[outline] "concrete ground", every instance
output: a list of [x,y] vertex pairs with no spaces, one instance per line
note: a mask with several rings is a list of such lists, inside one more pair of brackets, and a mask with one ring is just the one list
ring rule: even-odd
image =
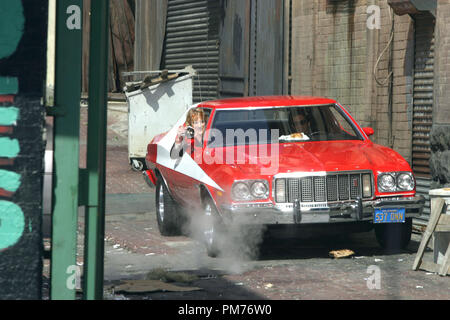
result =
[[[220,299],[235,300],[312,300],[322,299],[387,300],[419,299],[450,300],[450,278],[411,269],[421,238],[421,234],[413,234],[413,239],[406,250],[399,252],[385,252],[379,248],[373,232],[332,236],[327,230],[323,235],[309,238],[301,237],[307,230],[295,228],[270,228],[260,238],[261,242],[259,256],[252,258],[239,248],[228,251],[224,257],[210,258],[201,242],[186,236],[164,237],[159,234],[154,207],[154,189],[149,188],[139,173],[132,171],[128,164],[126,138],[126,112],[124,107],[116,106],[109,114],[109,121],[107,157],[105,249],[105,299],[195,300]],[[187,290],[157,291],[137,294],[117,291],[113,287],[126,280],[143,280],[162,270],[174,275],[190,276],[188,281],[171,283]],[[79,225],[80,229],[78,264],[83,266],[82,251],[84,221],[81,209]],[[351,257],[339,259],[330,258],[329,251],[347,249],[355,252]],[[423,260],[432,260],[432,250],[427,250]],[[81,157],[85,156],[85,145],[81,143]],[[82,127],[81,137],[86,136]],[[82,124],[85,117],[82,112]]]
[[[295,300],[312,299],[441,299],[446,300],[450,298],[450,282],[448,277],[442,277],[422,271],[412,271],[411,268],[422,236],[415,234],[407,250],[391,253],[385,252],[379,248],[373,232],[339,236],[325,236],[305,239],[294,234],[302,231],[297,229],[269,230],[263,240],[258,258],[252,260],[247,256],[228,251],[229,256],[220,258],[209,258],[202,244],[196,240],[186,237],[163,237],[159,235],[154,214],[150,213],[112,215],[108,217],[106,232],[107,241],[105,267],[105,279],[107,283],[121,279],[145,279],[146,275],[159,268],[197,275],[199,279],[189,285],[202,288],[202,291],[182,292],[158,292],[139,296],[131,295],[133,299],[149,298],[156,299],[283,299]],[[350,258],[334,259],[330,257],[329,251],[349,248],[356,253]],[[371,288],[371,277],[375,268],[380,274],[380,288]],[[424,259],[432,260],[432,250],[427,250]],[[141,201],[148,201],[147,197]]]

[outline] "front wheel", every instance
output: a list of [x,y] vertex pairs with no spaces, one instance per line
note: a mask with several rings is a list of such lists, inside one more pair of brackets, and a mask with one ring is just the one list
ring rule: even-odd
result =
[[221,246],[223,239],[223,228],[221,223],[219,217],[218,213],[212,200],[208,198],[204,200],[203,207],[203,215],[202,219],[203,221],[202,232],[203,236],[203,240],[206,246],[208,256],[213,257],[217,257],[221,252]]
[[412,218],[406,218],[404,223],[395,223],[375,224],[375,233],[377,240],[381,247],[385,249],[394,250],[405,249],[408,245],[410,241],[412,232]]

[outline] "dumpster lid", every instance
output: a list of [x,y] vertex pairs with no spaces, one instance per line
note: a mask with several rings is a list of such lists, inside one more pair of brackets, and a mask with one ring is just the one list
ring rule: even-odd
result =
[[149,87],[153,85],[173,80],[179,77],[187,74],[193,76],[197,75],[195,68],[194,70],[191,64],[183,69],[175,70],[168,70],[144,71],[124,72],[121,74],[125,77],[131,77],[140,78],[143,80],[139,80],[127,82],[124,88],[124,92],[129,93],[137,90],[141,90]]

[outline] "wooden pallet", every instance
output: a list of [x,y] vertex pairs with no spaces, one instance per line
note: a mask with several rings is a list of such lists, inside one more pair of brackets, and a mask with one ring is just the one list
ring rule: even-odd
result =
[[425,250],[434,232],[450,232],[450,215],[445,214],[446,210],[446,206],[445,201],[441,198],[431,198],[431,210],[430,219],[426,229],[423,235],[423,237],[413,265],[413,270],[421,269],[429,272],[438,273],[442,276],[449,274],[450,268],[450,242],[441,265],[430,261],[422,261]]

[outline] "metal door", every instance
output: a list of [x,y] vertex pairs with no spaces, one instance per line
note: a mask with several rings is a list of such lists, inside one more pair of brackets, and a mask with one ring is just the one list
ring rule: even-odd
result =
[[251,0],[251,7],[250,54],[249,87],[249,95],[277,95],[283,93],[283,84],[284,66],[283,62],[284,54],[284,0]]
[[219,74],[219,95],[221,98],[242,97],[248,95],[249,46],[250,38],[250,15],[251,1],[226,1],[224,4],[224,18],[220,32],[220,51]]

